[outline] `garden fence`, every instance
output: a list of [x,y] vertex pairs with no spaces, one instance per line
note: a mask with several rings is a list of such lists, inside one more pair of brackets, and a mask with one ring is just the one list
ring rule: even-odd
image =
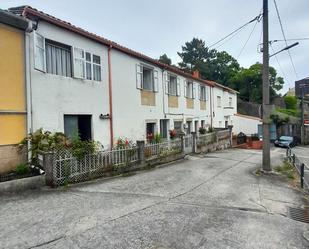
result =
[[230,139],[230,130],[224,130],[198,136],[195,133],[159,143],[151,143],[147,144],[143,141],[137,141],[137,145],[119,149],[114,149],[107,151],[99,151],[83,155],[75,155],[72,150],[63,148],[50,152],[41,152],[39,157],[41,166],[44,168],[46,175],[46,182],[48,185],[57,186],[75,182],[80,182],[112,174],[115,174],[130,169],[141,168],[150,163],[161,163],[163,158],[171,161],[193,152],[197,152],[196,147],[202,144],[206,145],[224,143]]

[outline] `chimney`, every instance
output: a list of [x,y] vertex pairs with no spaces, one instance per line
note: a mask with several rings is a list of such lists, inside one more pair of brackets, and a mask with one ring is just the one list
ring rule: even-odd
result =
[[193,77],[198,78],[200,78],[200,74],[199,70],[194,70],[192,73]]

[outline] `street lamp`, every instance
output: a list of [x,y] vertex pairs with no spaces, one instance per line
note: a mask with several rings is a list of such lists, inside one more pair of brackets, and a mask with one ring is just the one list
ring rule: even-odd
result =
[[293,44],[288,46],[273,54],[268,57],[272,57],[284,51],[291,49],[291,48],[296,46],[299,45],[299,42],[297,42]]

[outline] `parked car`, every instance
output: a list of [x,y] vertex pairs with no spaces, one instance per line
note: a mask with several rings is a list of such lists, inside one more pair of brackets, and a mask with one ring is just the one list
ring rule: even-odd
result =
[[280,137],[274,141],[274,145],[277,147],[285,147],[283,148],[289,147],[293,147],[297,145],[298,143],[298,139],[296,137],[288,136],[282,136]]

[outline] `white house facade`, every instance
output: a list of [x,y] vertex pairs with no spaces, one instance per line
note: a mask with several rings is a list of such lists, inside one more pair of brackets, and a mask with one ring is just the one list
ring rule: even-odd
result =
[[112,146],[117,138],[121,137],[133,140],[144,140],[155,134],[159,134],[164,138],[169,139],[169,130],[175,130],[189,133],[196,131],[201,127],[223,128],[233,124],[237,108],[237,92],[231,89],[211,81],[200,79],[198,73],[188,74],[175,67],[167,65],[74,26],[30,7],[26,6],[21,8],[14,8],[10,10],[16,14],[22,14],[33,22],[34,31],[27,36],[28,51],[26,60],[28,65],[27,76],[28,93],[27,109],[30,110],[28,120],[30,132],[40,128],[54,132],[63,132],[70,137],[80,133],[81,139],[92,139],[100,142],[106,147]]

